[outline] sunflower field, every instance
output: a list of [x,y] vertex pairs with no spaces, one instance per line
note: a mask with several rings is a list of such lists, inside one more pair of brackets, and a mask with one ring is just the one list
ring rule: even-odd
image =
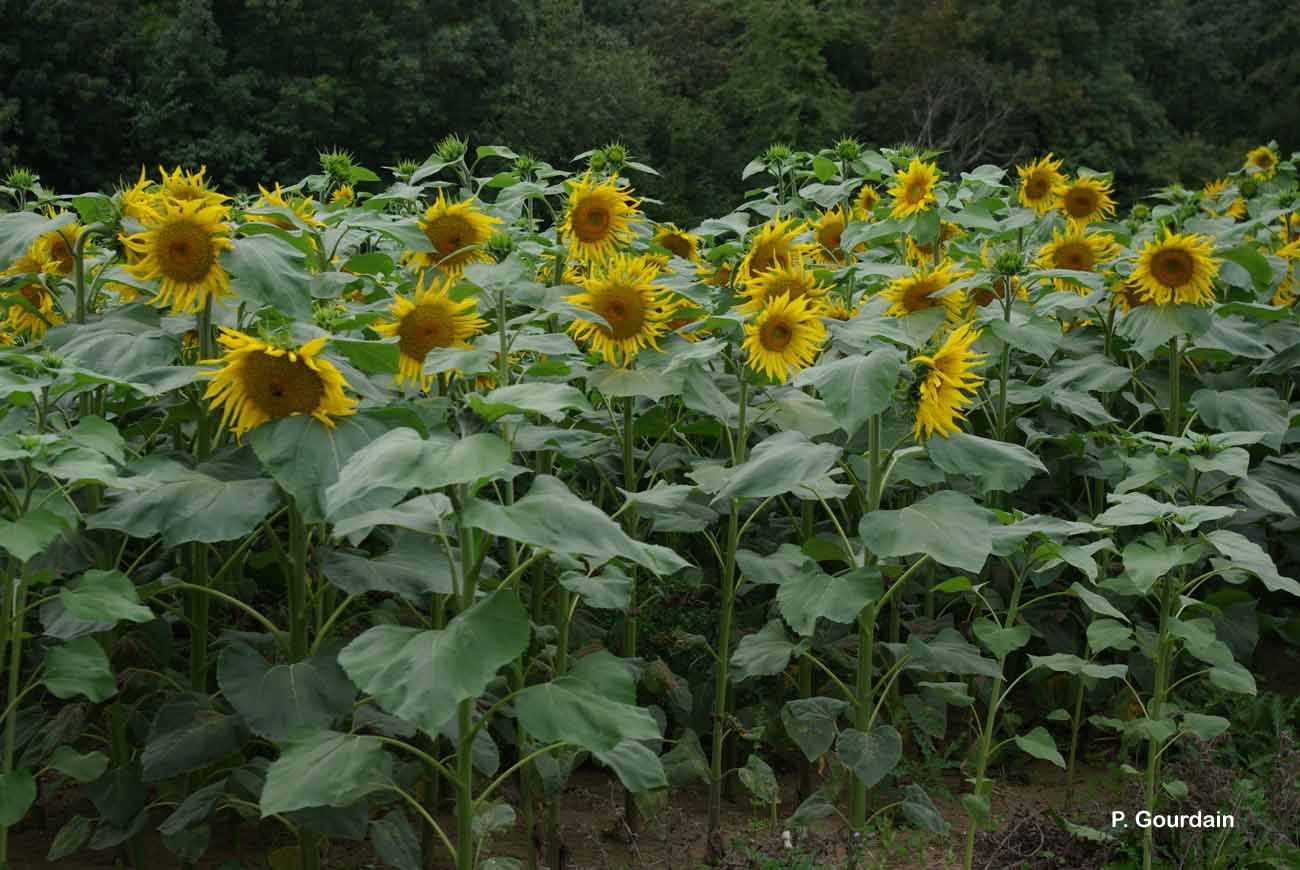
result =
[[[688,229],[657,221],[636,180],[656,172],[617,143],[578,156],[578,172],[449,136],[426,161],[372,171],[341,149],[322,153],[318,174],[236,195],[215,189],[203,169],[144,169],[114,192],[58,195],[15,170],[0,195],[0,867],[398,868],[725,867],[1300,866],[1300,543],[1300,438],[1291,426],[1300,361],[1300,205],[1296,162],[1270,143],[1202,189],[1165,188],[1123,207],[1107,174],[1053,158],[944,174],[933,153],[840,141],[814,154],[774,145],[744,169],[751,191],[737,209]],[[1006,853],[1034,783],[1053,822],[1052,852]],[[1236,813],[1236,827],[1197,833],[1116,822],[1113,813]],[[594,802],[608,811],[614,830],[579,834]]]

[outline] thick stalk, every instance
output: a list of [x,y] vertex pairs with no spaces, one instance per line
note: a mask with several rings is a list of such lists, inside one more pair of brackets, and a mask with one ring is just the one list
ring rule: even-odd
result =
[[[1010,345],[1004,341],[1000,360],[999,377],[998,422],[998,436],[1001,441],[1008,441],[1008,402],[1007,395],[1010,361]],[[1009,323],[1011,319],[1012,307],[1014,296],[1011,276],[1004,276],[1004,321]]]
[[[557,584],[557,609],[559,617],[559,634],[557,639],[554,677],[559,678],[567,672],[567,665],[572,603],[571,593]],[[548,866],[554,868],[564,867],[564,846],[560,831],[560,809],[562,794],[558,793],[547,802],[546,837]]]
[[[1002,693],[1005,680],[1004,673],[1006,655],[998,658],[999,675],[994,679],[990,692],[990,699],[980,740],[977,768],[974,784],[974,794],[987,800],[991,792],[986,775],[992,749],[997,715],[1002,699]],[[1004,627],[1013,627],[1017,619],[1026,571],[1016,572]],[[978,826],[976,817],[968,812],[968,825],[963,866],[965,870],[972,870],[976,831]]]
[[[472,827],[474,815],[473,801],[472,732],[472,714],[476,700],[468,697],[459,703],[457,711],[458,733],[456,768],[457,870],[474,870],[475,852]],[[476,557],[472,530],[462,525],[459,531],[460,552],[462,569],[458,601],[459,610],[462,614],[473,605],[477,590],[477,573],[474,567]],[[459,504],[464,505],[468,494],[465,487],[461,487]]]
[[[432,765],[426,765],[425,786],[423,796],[424,806],[430,817],[436,817],[441,808],[442,796],[442,779],[438,770]],[[422,836],[422,847],[424,870],[435,870],[443,847],[437,831],[426,822],[423,827]],[[434,594],[432,604],[432,629],[439,630],[445,627],[446,619],[446,595]],[[434,757],[438,757],[442,740],[439,735],[429,739],[429,754]]]
[[1169,353],[1169,373],[1170,405],[1167,417],[1168,425],[1168,434],[1172,436],[1181,435],[1182,427],[1181,365],[1181,350],[1178,337],[1170,338],[1168,349]]
[[[190,665],[191,688],[196,692],[206,694],[207,688],[210,596],[196,591],[189,594],[188,603],[191,636]],[[201,399],[197,406],[195,448],[196,458],[201,462],[209,457],[212,448],[209,415]],[[209,359],[216,355],[212,346],[211,323],[211,296],[196,316],[196,329],[198,334],[201,359]],[[191,583],[206,588],[210,580],[207,547],[201,543],[190,544]]]
[[1066,791],[1067,808],[1072,805],[1074,794],[1074,786],[1077,769],[1076,764],[1078,741],[1081,725],[1081,719],[1083,703],[1085,693],[1084,678],[1080,674],[1071,721],[1071,741],[1067,768]]
[[[296,504],[290,498],[290,506],[288,511],[290,539],[289,615],[290,629],[289,658],[292,663],[300,662],[308,656],[310,651],[309,626],[311,615],[308,599],[309,586],[308,567],[309,531]],[[301,870],[320,870],[320,835],[301,826],[298,833]]]
[[[855,728],[865,733],[869,730],[871,713],[874,705],[873,668],[873,655],[876,608],[875,604],[867,604],[858,615],[859,643],[855,687],[857,706],[855,712]],[[853,782],[850,817],[852,830],[860,834],[864,831],[867,815],[867,786],[855,775]]]
[[[798,794],[801,802],[813,793],[813,764],[801,752],[798,761]],[[799,662],[798,678],[799,694],[801,699],[810,699],[813,695],[813,665],[810,659],[803,655]],[[814,503],[810,500],[802,500],[801,505],[801,540],[806,547],[813,537]]]
[[[635,399],[629,396],[623,399],[622,451],[624,479],[624,488],[631,493],[640,489],[634,454],[635,432]],[[624,634],[622,647],[624,658],[636,658],[638,643],[638,607],[636,566],[632,565],[628,572],[629,582],[629,597],[628,608],[624,624]],[[624,790],[624,819],[629,831],[635,834],[639,832],[641,819],[634,795],[630,790]],[[637,518],[633,508],[623,513],[622,524],[627,534],[634,539],[638,538]]]
[[[4,579],[8,586],[3,597],[9,606],[5,615],[6,631],[9,641],[8,648],[6,705],[19,697],[23,630],[23,619],[25,612],[26,584],[9,579],[9,572],[5,572]],[[17,729],[18,710],[16,706],[5,719],[2,765],[0,772],[7,775],[13,772]],[[7,867],[9,825],[0,825],[0,868]]]
[[734,578],[735,558],[738,542],[738,525],[739,499],[733,499],[728,517],[728,530],[720,588],[722,598],[718,641],[716,651],[710,787],[708,805],[708,834],[711,857],[721,858],[720,825],[720,812],[722,796],[724,744],[726,729],[730,650],[735,589]]
[[[1155,669],[1155,684],[1152,702],[1148,710],[1148,717],[1157,720],[1163,717],[1171,666],[1171,639],[1169,624],[1178,596],[1173,574],[1168,574],[1163,579]],[[1148,812],[1154,813],[1158,794],[1159,760],[1162,747],[1159,741],[1153,738],[1148,741],[1148,755],[1144,786],[1145,805]],[[1152,870],[1154,857],[1153,829],[1149,826],[1143,830],[1143,870]]]

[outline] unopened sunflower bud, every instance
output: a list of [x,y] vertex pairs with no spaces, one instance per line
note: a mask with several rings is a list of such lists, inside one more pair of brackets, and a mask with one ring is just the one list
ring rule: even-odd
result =
[[31,192],[39,180],[39,176],[33,171],[24,167],[15,167],[6,175],[4,183],[8,186],[20,190]]
[[503,262],[515,248],[514,238],[505,232],[498,231],[492,233],[485,246],[487,252],[496,262]]
[[845,137],[837,141],[835,145],[835,153],[840,159],[847,160],[856,160],[861,154],[862,146],[859,141],[851,137]]
[[453,162],[462,158],[466,155],[468,148],[468,140],[462,139],[453,133],[439,141],[435,147],[435,155],[438,160],[445,162]]

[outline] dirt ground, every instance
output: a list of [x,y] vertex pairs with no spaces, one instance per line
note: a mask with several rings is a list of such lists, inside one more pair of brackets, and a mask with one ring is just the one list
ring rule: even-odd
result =
[[[575,773],[562,799],[563,867],[546,870],[621,870],[625,868],[692,870],[706,866],[706,790],[703,786],[673,791],[671,801],[653,817],[643,820],[638,837],[629,837],[623,816],[624,796],[618,783],[602,770],[587,767]],[[1071,821],[1103,827],[1120,789],[1114,775],[1103,768],[1083,769],[1069,810],[1063,772],[1045,763],[1022,770],[1021,781],[1000,783],[994,793],[995,830],[980,834],[976,865],[982,868],[1039,867],[1044,850],[1054,856],[1050,867],[1085,869],[1104,866],[1103,851],[1068,836],[1049,820],[1051,811],[1066,812]],[[838,821],[825,822],[794,841],[797,852],[787,849],[783,832],[770,830],[765,812],[742,795],[723,807],[722,824],[729,850],[723,870],[746,868],[843,868],[849,864],[850,842]],[[938,808],[953,828],[947,836],[921,834],[911,828],[886,829],[867,839],[862,867],[892,870],[929,870],[959,866],[964,844],[966,817],[958,798],[967,786],[956,772],[929,789]],[[280,826],[269,824],[218,827],[197,870],[290,870],[275,857],[289,858],[291,843]],[[11,843],[11,870],[102,870],[125,867],[116,851],[86,852],[53,863],[44,860],[51,840],[71,812],[51,807],[43,830],[30,825],[15,830]],[[383,867],[365,842],[331,841],[322,865],[330,870],[366,870]],[[146,870],[179,867],[176,858],[151,831],[144,842]],[[516,830],[490,842],[489,855],[526,857],[529,833]],[[781,820],[797,807],[794,775],[782,778]],[[811,858],[815,863],[778,863],[797,854]]]

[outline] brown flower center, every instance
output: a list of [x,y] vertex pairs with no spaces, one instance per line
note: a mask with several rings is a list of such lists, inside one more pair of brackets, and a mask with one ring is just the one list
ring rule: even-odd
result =
[[1070,190],[1064,197],[1065,210],[1072,217],[1078,219],[1089,217],[1096,211],[1098,204],[1098,194],[1090,188],[1077,187]]
[[286,356],[273,356],[263,352],[248,355],[242,365],[242,382],[250,400],[271,418],[280,418],[298,414],[310,414],[318,408],[325,393],[324,385],[319,375],[302,360],[292,361]]
[[1029,177],[1025,184],[1025,193],[1027,198],[1031,200],[1037,200],[1046,196],[1050,187],[1048,179],[1039,174],[1034,174]]
[[622,288],[616,288],[595,300],[593,309],[609,323],[611,336],[616,339],[628,339],[640,333],[644,325],[646,312],[642,299],[633,291]]
[[690,259],[694,252],[694,247],[689,240],[682,236],[677,234],[671,234],[666,236],[661,240],[660,244],[674,255],[684,259]]
[[210,235],[200,224],[188,219],[180,219],[164,225],[157,231],[155,250],[160,270],[165,277],[177,282],[188,284],[200,282],[207,278],[215,262]]
[[760,339],[763,346],[767,351],[779,352],[784,350],[790,343],[793,338],[793,330],[790,324],[784,320],[776,318],[770,318],[763,326],[760,332]]
[[933,307],[940,302],[931,295],[941,289],[934,280],[922,280],[914,283],[906,289],[901,300],[905,309],[910,313],[928,309]]
[[1155,279],[1167,287],[1175,288],[1183,286],[1190,282],[1195,272],[1195,263],[1192,257],[1187,251],[1176,249],[1159,251],[1152,258],[1150,270]]
[[1055,257],[1055,264],[1057,268],[1081,271],[1091,271],[1094,264],[1092,252],[1087,245],[1076,243],[1063,246],[1057,249]]
[[572,221],[574,232],[583,243],[590,243],[604,241],[607,237],[612,220],[610,209],[604,204],[598,201],[585,201],[576,206],[574,217]]
[[448,215],[437,219],[426,227],[426,235],[442,260],[451,257],[462,249],[477,243],[476,235],[472,223],[458,215]]
[[455,343],[455,326],[452,314],[445,306],[438,304],[426,304],[417,306],[403,317],[398,329],[400,351],[409,358],[422,361],[429,351],[436,347],[449,347]]

